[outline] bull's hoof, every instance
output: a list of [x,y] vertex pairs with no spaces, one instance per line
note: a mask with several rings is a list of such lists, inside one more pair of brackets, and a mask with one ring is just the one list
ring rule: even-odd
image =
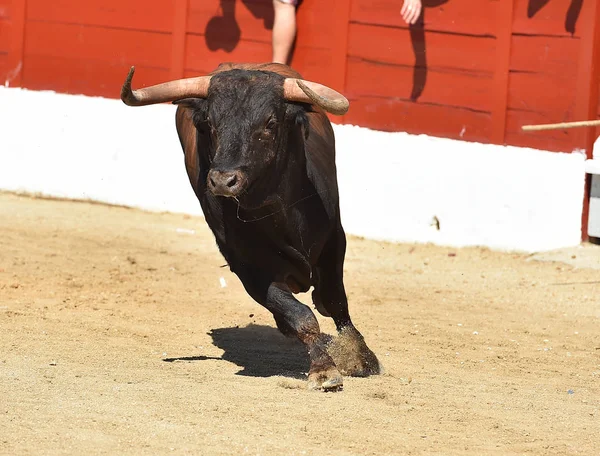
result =
[[354,327],[348,327],[340,331],[339,335],[330,342],[327,347],[328,354],[331,356],[342,375],[357,377],[366,377],[372,375],[377,375],[383,373],[383,368],[375,354],[367,346],[362,335]]
[[343,385],[343,378],[339,371],[335,368],[329,368],[327,370],[309,373],[308,380],[308,390],[337,391],[342,389]]
[[347,357],[345,361],[339,366],[341,371],[344,375],[356,377],[365,377],[373,375],[378,375],[382,373],[383,369],[379,361],[374,353],[369,349],[367,348],[356,355]]

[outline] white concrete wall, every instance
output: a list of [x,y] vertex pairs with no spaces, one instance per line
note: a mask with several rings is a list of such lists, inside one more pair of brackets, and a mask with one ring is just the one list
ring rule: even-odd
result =
[[[502,250],[537,251],[575,245],[580,242],[581,218],[584,183],[584,156],[579,153],[554,153],[522,148],[495,146],[399,133],[385,133],[352,126],[336,126],[337,158],[343,222],[347,233],[376,239],[407,242],[430,242],[451,246],[479,245]],[[200,207],[188,183],[174,126],[174,107],[166,105],[130,108],[115,100],[4,88],[0,88],[0,190],[21,191],[69,198],[88,199],[151,210],[179,212],[201,215]],[[431,224],[435,216],[439,220],[440,230]]]

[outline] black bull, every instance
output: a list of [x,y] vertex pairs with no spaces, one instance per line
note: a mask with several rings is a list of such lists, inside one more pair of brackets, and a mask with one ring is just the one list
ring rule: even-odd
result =
[[[121,99],[132,107],[169,101],[177,104],[176,127],[185,156],[187,174],[220,251],[251,297],[271,312],[280,331],[286,335],[298,337],[306,346],[310,359],[308,386],[312,389],[335,390],[343,385],[342,375],[363,376],[381,373],[380,363],[351,321],[343,279],[346,239],[341,222],[335,158],[335,142],[334,133],[325,111],[340,115],[348,110],[348,102],[342,95],[322,85],[305,80],[288,66],[276,64],[223,64],[207,76],[173,81],[135,91],[131,89],[132,69],[122,89]],[[312,301],[320,314],[333,318],[338,331],[337,348],[327,342],[311,309],[296,299],[293,293],[306,292],[313,286]]]

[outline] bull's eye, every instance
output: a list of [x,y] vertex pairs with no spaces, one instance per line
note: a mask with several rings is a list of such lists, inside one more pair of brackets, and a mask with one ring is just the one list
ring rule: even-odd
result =
[[274,131],[276,126],[276,122],[275,118],[271,117],[268,121],[265,126],[265,130],[270,133]]

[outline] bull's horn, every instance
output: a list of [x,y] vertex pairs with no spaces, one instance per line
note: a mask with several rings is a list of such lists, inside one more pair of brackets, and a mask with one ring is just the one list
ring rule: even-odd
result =
[[210,82],[211,76],[205,76],[176,80],[136,90],[131,90],[131,84],[135,69],[136,68],[132,66],[121,90],[121,99],[126,105],[133,106],[142,106],[167,102],[171,102],[185,98],[206,98]]
[[324,85],[317,83],[294,78],[287,78],[284,82],[284,98],[289,101],[293,101],[313,103],[319,106],[329,112],[335,115],[343,115],[349,110],[349,102],[345,97],[336,91]]

